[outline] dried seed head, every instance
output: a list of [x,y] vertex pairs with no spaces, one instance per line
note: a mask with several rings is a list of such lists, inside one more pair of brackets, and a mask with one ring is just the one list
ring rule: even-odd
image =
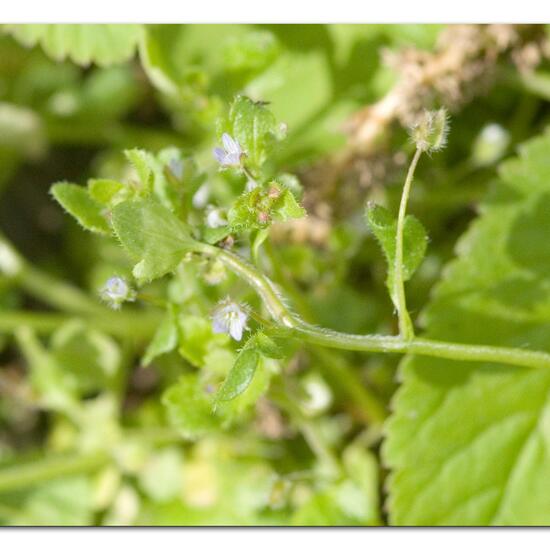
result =
[[411,128],[410,133],[411,137],[418,149],[427,152],[435,152],[444,148],[446,144],[449,127],[449,119],[448,114],[445,108],[441,108],[435,111],[424,111],[417,123]]

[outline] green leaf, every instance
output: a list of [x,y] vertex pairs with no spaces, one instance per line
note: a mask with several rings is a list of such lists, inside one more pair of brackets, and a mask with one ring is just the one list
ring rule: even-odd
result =
[[298,219],[304,217],[306,213],[305,209],[300,205],[298,203],[292,192],[288,189],[283,189],[282,193],[273,206],[273,218],[280,221],[286,221],[290,219]]
[[88,188],[89,196],[95,201],[103,206],[112,207],[118,203],[129,198],[130,193],[128,187],[122,183],[114,180],[104,179],[92,179],[88,181]]
[[179,345],[178,350],[181,355],[193,365],[199,367],[204,365],[205,358],[210,349],[228,340],[226,334],[214,334],[212,328],[212,324],[207,318],[191,315],[180,315],[178,319],[179,337]]
[[253,71],[258,71],[268,66],[277,56],[279,52],[279,45],[277,40],[273,34],[268,31],[263,30],[245,33],[243,36],[236,36],[229,40],[223,50],[224,60],[226,68],[232,71],[240,71],[244,72]]
[[245,391],[250,384],[254,376],[260,357],[258,350],[253,347],[245,347],[239,354],[235,363],[228,375],[223,385],[216,396],[216,401],[230,401]]
[[[550,418],[550,372],[492,364],[466,364],[448,360],[411,357],[402,361],[400,377],[403,383],[393,403],[394,413],[387,427],[388,437],[383,450],[386,463],[391,469],[389,509],[391,523],[399,525],[548,525],[550,515],[550,455],[548,451],[548,429]],[[466,343],[521,347],[550,351],[550,256],[547,237],[550,232],[550,166],[548,162],[550,136],[546,134],[521,146],[519,158],[504,163],[493,194],[481,207],[481,215],[457,245],[458,258],[449,265],[424,315],[427,337]]]
[[53,185],[51,189],[52,195],[63,208],[77,220],[82,227],[96,233],[109,234],[110,230],[109,226],[104,215],[102,205],[91,197],[86,189],[78,185],[65,182],[61,182]]
[[[387,286],[393,301],[395,260],[395,243],[397,228],[397,221],[387,209],[379,205],[369,204],[366,211],[366,219],[367,223],[380,245],[386,258],[388,266]],[[422,262],[426,251],[428,238],[423,226],[412,214],[405,217],[403,240],[403,277],[405,281],[409,280]]]
[[133,274],[139,283],[147,282],[173,271],[182,260],[186,253],[197,249],[198,243],[191,238],[186,225],[181,222],[173,213],[160,204],[150,199],[142,199],[120,203],[114,208],[112,214],[113,229],[122,244],[131,256],[141,261],[133,268]]
[[135,149],[125,151],[125,155],[136,171],[141,182],[140,197],[146,197],[153,193],[159,201],[167,208],[178,215],[184,216],[186,211],[190,209],[192,204],[192,197],[204,180],[204,175],[199,172],[195,163],[191,158],[184,157],[179,149],[171,146],[160,151],[155,155],[143,150]]
[[209,244],[215,244],[229,236],[232,232],[232,228],[228,225],[213,228],[206,226],[202,226],[202,240]]
[[61,61],[67,58],[80,65],[86,66],[92,63],[105,66],[126,61],[133,56],[142,32],[142,25],[132,24],[35,24],[13,25],[4,25],[4,29],[11,34],[22,44],[28,47],[40,45],[48,56],[57,61]]
[[277,139],[278,131],[276,120],[271,111],[262,103],[253,101],[246,96],[237,96],[230,108],[228,120],[225,124],[221,126],[219,134],[225,131],[237,140],[246,156],[246,164],[255,171],[262,167]]
[[143,356],[141,363],[144,366],[148,365],[158,356],[172,351],[176,348],[178,341],[178,331],[177,320],[173,308],[170,308],[154,335]]
[[32,388],[36,393],[41,404],[50,409],[70,414],[78,407],[74,390],[61,366],[55,359],[44,347],[32,330],[27,327],[20,327],[15,334],[18,345],[22,352],[30,371],[29,376]]
[[244,392],[250,385],[256,372],[261,356],[276,359],[282,358],[282,352],[271,339],[261,332],[259,332],[249,338],[245,345],[238,355],[236,361],[216,396],[216,401],[230,401],[234,399]]
[[183,437],[194,439],[218,428],[219,422],[212,409],[212,396],[208,393],[208,389],[200,381],[196,374],[187,374],[180,377],[177,383],[166,390],[161,400],[167,409],[168,416],[171,424],[179,430]]
[[273,340],[261,332],[257,332],[253,337],[254,339],[254,343],[257,348],[263,356],[273,359],[281,359],[285,356],[282,351]]
[[152,170],[151,165],[153,158],[151,154],[146,151],[139,149],[131,149],[124,152],[126,157],[136,171],[144,190],[147,192],[151,189],[152,183]]
[[300,51],[295,49],[283,52],[268,69],[247,85],[245,92],[254,98],[260,98],[271,102],[273,111],[278,120],[285,122],[293,132],[304,128],[328,105],[332,97],[332,83],[330,63],[325,54],[319,47],[308,51]]
[[99,331],[88,326],[80,320],[72,320],[63,325],[53,334],[51,342],[51,354],[62,371],[68,386],[84,395],[101,390],[116,374],[120,365],[120,351],[116,343],[108,336]]

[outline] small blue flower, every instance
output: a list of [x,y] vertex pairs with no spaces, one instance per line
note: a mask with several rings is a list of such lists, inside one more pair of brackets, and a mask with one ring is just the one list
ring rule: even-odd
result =
[[212,314],[212,327],[214,333],[228,333],[235,341],[240,341],[246,326],[248,315],[244,307],[234,302],[230,298],[226,298],[217,305]]
[[114,276],[108,279],[100,291],[101,298],[111,307],[114,309],[119,309],[122,303],[126,301],[133,301],[135,298],[135,292],[128,284],[124,278],[118,276]]
[[239,167],[241,164],[241,159],[243,152],[239,143],[228,134],[224,133],[222,136],[223,149],[218,147],[214,148],[213,153],[216,159],[222,167]]

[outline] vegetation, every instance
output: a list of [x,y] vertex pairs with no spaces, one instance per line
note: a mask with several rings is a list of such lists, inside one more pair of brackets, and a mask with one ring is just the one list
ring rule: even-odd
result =
[[2,25],[0,45],[0,524],[22,525],[547,525],[550,517],[548,422],[550,382],[550,172],[549,157],[550,43],[547,28],[539,25]]

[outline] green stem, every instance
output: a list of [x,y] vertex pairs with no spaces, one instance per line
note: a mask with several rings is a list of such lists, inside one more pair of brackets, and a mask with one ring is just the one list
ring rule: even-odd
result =
[[[161,317],[155,312],[110,311],[106,310],[97,315],[84,315],[84,321],[89,323],[95,328],[117,337],[124,337],[133,340],[147,340],[153,335],[160,321]],[[81,318],[80,316],[51,312],[38,312],[5,310],[0,312],[0,332],[13,333],[19,328],[25,326],[40,334],[50,334],[69,321]]]
[[103,451],[91,454],[83,455],[77,455],[73,454],[31,462],[27,464],[19,464],[0,470],[0,493],[22,489],[31,486],[59,477],[63,477],[72,475],[92,472],[99,469],[110,461],[109,455]]
[[397,222],[394,273],[394,283],[393,296],[397,310],[399,322],[399,331],[402,338],[408,340],[414,339],[414,328],[407,309],[404,285],[403,254],[403,239],[406,211],[412,183],[417,164],[422,152],[421,148],[417,148],[409,168],[403,188]]
[[417,338],[406,340],[400,337],[375,335],[356,335],[320,328],[305,322],[285,305],[278,291],[269,279],[240,257],[226,250],[203,244],[200,251],[207,256],[217,258],[236,274],[253,287],[265,304],[267,309],[273,318],[280,326],[276,331],[281,335],[295,338],[314,344],[332,348],[371,352],[407,354],[406,353],[463,361],[498,363],[535,368],[550,368],[550,354],[544,352],[485,345],[471,345],[432,340],[424,338]]
[[38,332],[47,333],[52,332],[62,324],[74,317],[83,317],[96,327],[113,335],[129,337],[133,339],[148,338],[155,332],[160,316],[157,312],[115,311],[109,309],[76,287],[59,280],[35,267],[24,259],[4,236],[0,235],[0,272],[20,286],[23,290],[43,303],[64,312],[64,314],[54,313],[7,311],[0,312],[0,331],[12,331],[21,326],[29,326]]

